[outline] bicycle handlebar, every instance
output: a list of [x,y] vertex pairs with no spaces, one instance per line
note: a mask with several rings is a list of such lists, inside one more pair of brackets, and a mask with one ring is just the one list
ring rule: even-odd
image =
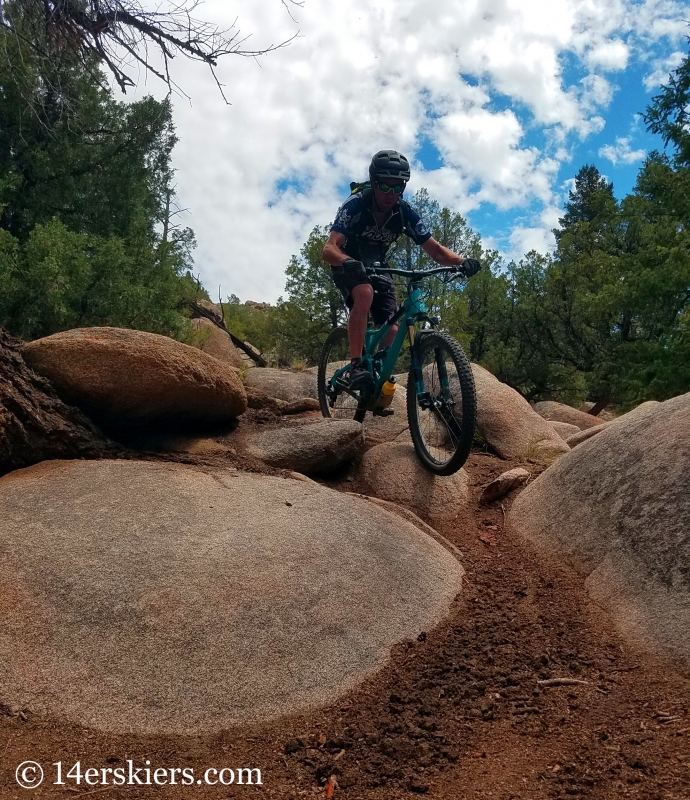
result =
[[365,265],[365,269],[368,274],[387,274],[405,277],[410,277],[413,279],[420,279],[428,276],[450,272],[456,273],[461,277],[466,277],[462,271],[462,266],[439,267],[431,269],[419,270],[404,270],[385,267],[379,265],[373,264],[371,265]]

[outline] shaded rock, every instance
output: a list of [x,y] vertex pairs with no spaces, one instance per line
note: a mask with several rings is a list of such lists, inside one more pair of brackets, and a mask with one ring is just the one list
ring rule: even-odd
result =
[[586,586],[594,598],[609,608],[624,631],[653,650],[667,652],[690,663],[690,523],[690,393],[665,402],[637,409],[609,424],[600,433],[567,454],[520,493],[508,517],[509,525],[547,549],[563,555],[586,576]]
[[512,459],[522,459],[546,465],[551,463],[570,449],[550,424],[534,411],[528,402],[514,390],[496,379],[491,373],[478,365],[472,364],[477,396],[477,426],[486,442],[502,457]]
[[297,401],[306,397],[313,398],[318,400],[316,375],[309,371],[293,371],[271,368],[249,370],[245,376],[245,386],[258,389],[270,397],[289,402]]
[[247,398],[247,407],[251,409],[256,409],[267,410],[279,417],[281,413],[282,404],[286,401],[280,401],[275,398],[268,395],[263,391],[255,386],[251,385],[245,385],[245,389]]
[[356,477],[359,492],[396,503],[433,522],[453,520],[469,502],[468,477],[463,469],[450,476],[437,476],[427,470],[418,459],[412,444],[401,442],[388,442],[376,446],[366,452],[362,458]]
[[158,427],[177,426],[203,427],[227,423],[246,410],[246,393],[236,373],[208,354],[164,336],[140,331],[112,328],[83,328],[56,334],[30,343],[23,348],[23,357],[32,368],[49,379],[63,399],[79,406],[107,428],[154,426]]
[[514,489],[524,484],[530,478],[530,473],[526,470],[522,468],[516,468],[503,473],[497,478],[486,486],[481,495],[480,503],[487,504],[499,499],[507,494]]
[[244,443],[248,454],[272,466],[311,475],[327,474],[361,453],[365,446],[364,432],[360,423],[346,420],[327,420],[323,419],[310,424],[273,428],[253,433]]
[[48,717],[67,719],[78,725],[128,735],[193,734],[223,730],[240,723],[254,723],[332,703],[386,663],[393,644],[415,637],[441,620],[461,586],[462,566],[448,551],[414,525],[363,500],[310,483],[260,475],[147,462],[47,462],[0,479],[0,609],[0,679],[4,702]]
[[566,441],[571,436],[580,433],[581,429],[577,426],[569,423],[554,421],[550,421],[551,425],[561,437]]
[[0,328],[0,475],[18,468],[55,458],[98,458],[116,456],[121,449],[106,438],[87,416],[78,409],[62,402],[48,380],[38,375],[24,362],[21,353],[24,342],[11,336]]
[[593,427],[600,425],[602,421],[598,418],[567,405],[553,401],[542,401],[534,404],[534,410],[545,419],[551,421],[568,423],[576,426],[581,430]]
[[209,320],[204,318],[192,319],[192,325],[197,334],[194,342],[194,346],[224,363],[240,369],[244,362],[239,351],[235,348],[229,335]]
[[247,400],[248,407],[254,409],[265,409],[276,415],[288,415],[302,413],[308,411],[320,411],[319,401],[310,397],[306,397],[291,401],[281,400],[266,394],[260,389],[252,385],[246,386]]
[[289,415],[307,412],[308,411],[320,411],[320,405],[318,400],[310,397],[306,397],[300,399],[288,402],[286,401],[278,401],[281,410],[281,414],[285,415]]

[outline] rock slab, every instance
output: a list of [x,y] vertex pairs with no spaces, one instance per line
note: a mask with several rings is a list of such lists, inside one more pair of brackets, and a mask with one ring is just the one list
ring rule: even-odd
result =
[[437,476],[426,469],[419,460],[412,444],[401,442],[388,442],[374,446],[364,454],[355,479],[359,492],[401,505],[433,523],[454,520],[469,502],[468,475],[463,469],[450,476]]
[[472,364],[477,396],[477,426],[487,442],[501,457],[512,459],[521,459],[545,465],[550,464],[565,453],[569,452],[570,448],[549,423],[536,413],[526,400],[514,390],[496,379],[490,372],[478,365]]
[[690,479],[690,393],[668,401],[639,408],[607,425],[602,431],[567,454],[524,489],[515,502],[508,517],[509,524],[535,542],[565,557],[586,576],[586,585],[593,597],[610,609],[623,630],[650,649],[677,657],[690,666]]
[[581,430],[597,426],[601,424],[602,420],[597,417],[564,404],[554,401],[542,401],[534,404],[534,410],[546,420],[567,423],[575,425]]
[[242,368],[244,363],[240,353],[234,345],[229,335],[210,320],[202,317],[192,320],[192,326],[197,333],[197,337],[194,346],[222,362],[237,368]]
[[577,425],[556,421],[550,421],[551,425],[562,438],[567,441],[569,437],[580,433],[581,429]]
[[522,468],[516,468],[503,473],[497,478],[488,484],[483,491],[480,500],[480,504],[488,504],[503,497],[514,489],[524,484],[530,477],[530,473],[526,470]]
[[114,328],[83,328],[64,332],[31,342],[22,351],[24,358],[36,372],[48,378],[63,399],[79,406],[98,421],[107,426],[122,424],[135,426],[183,424],[209,426],[227,423],[246,410],[246,396],[243,385],[235,372],[208,354],[164,336],[140,331]]
[[66,404],[58,397],[49,381],[36,374],[23,360],[21,353],[24,342],[8,334],[0,327],[0,475],[47,459],[60,458],[87,458],[116,457],[121,449],[105,438],[89,418],[77,408]]
[[245,376],[245,382],[248,387],[254,387],[270,397],[289,402],[300,400],[306,397],[318,399],[316,374],[310,371],[294,371],[271,368],[249,370]]
[[364,451],[365,439],[362,425],[358,422],[346,420],[321,420],[305,425],[292,425],[258,431],[252,434],[246,443],[247,453],[274,467],[291,470],[309,475],[326,475]]
[[9,474],[0,481],[0,680],[4,702],[44,715],[109,732],[143,734],[216,732],[237,724],[268,720],[333,701],[385,664],[392,644],[417,635],[442,619],[460,588],[463,570],[455,556],[412,524],[368,502],[312,483],[227,470],[209,471],[173,464],[107,460],[48,462]]

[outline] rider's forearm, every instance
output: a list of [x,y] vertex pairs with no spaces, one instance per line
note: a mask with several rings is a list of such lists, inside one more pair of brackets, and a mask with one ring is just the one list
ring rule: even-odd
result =
[[460,266],[465,259],[441,244],[436,240],[433,239],[421,246],[433,260],[442,266]]
[[460,256],[444,246],[440,246],[440,250],[434,255],[434,260],[442,266],[460,266],[465,259],[461,256]]
[[324,247],[322,254],[324,261],[332,266],[341,266],[345,260],[346,260],[350,257],[336,245],[328,242]]

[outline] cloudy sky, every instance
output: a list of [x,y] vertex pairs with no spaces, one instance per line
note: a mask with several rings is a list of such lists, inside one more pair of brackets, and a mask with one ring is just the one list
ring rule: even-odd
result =
[[[184,219],[197,233],[196,270],[213,298],[234,293],[244,300],[273,301],[284,292],[284,268],[315,225],[329,224],[351,181],[364,179],[372,152],[385,148],[401,150],[414,164],[408,195],[423,186],[442,204],[463,214],[488,247],[497,247],[510,259],[534,248],[546,253],[574,175],[584,163],[594,163],[612,182],[619,198],[631,189],[645,153],[662,145],[647,133],[640,115],[659,86],[687,51],[687,5],[675,0],[333,0],[308,0],[287,10],[281,0],[206,0],[195,15],[252,36],[244,45],[258,50],[298,35],[289,46],[255,60],[228,55],[217,71],[231,105],[226,105],[206,68],[176,59],[172,76],[191,99],[174,97],[175,119],[180,140],[174,154],[180,205],[190,210]],[[163,86],[142,78],[137,93],[164,95]]]

